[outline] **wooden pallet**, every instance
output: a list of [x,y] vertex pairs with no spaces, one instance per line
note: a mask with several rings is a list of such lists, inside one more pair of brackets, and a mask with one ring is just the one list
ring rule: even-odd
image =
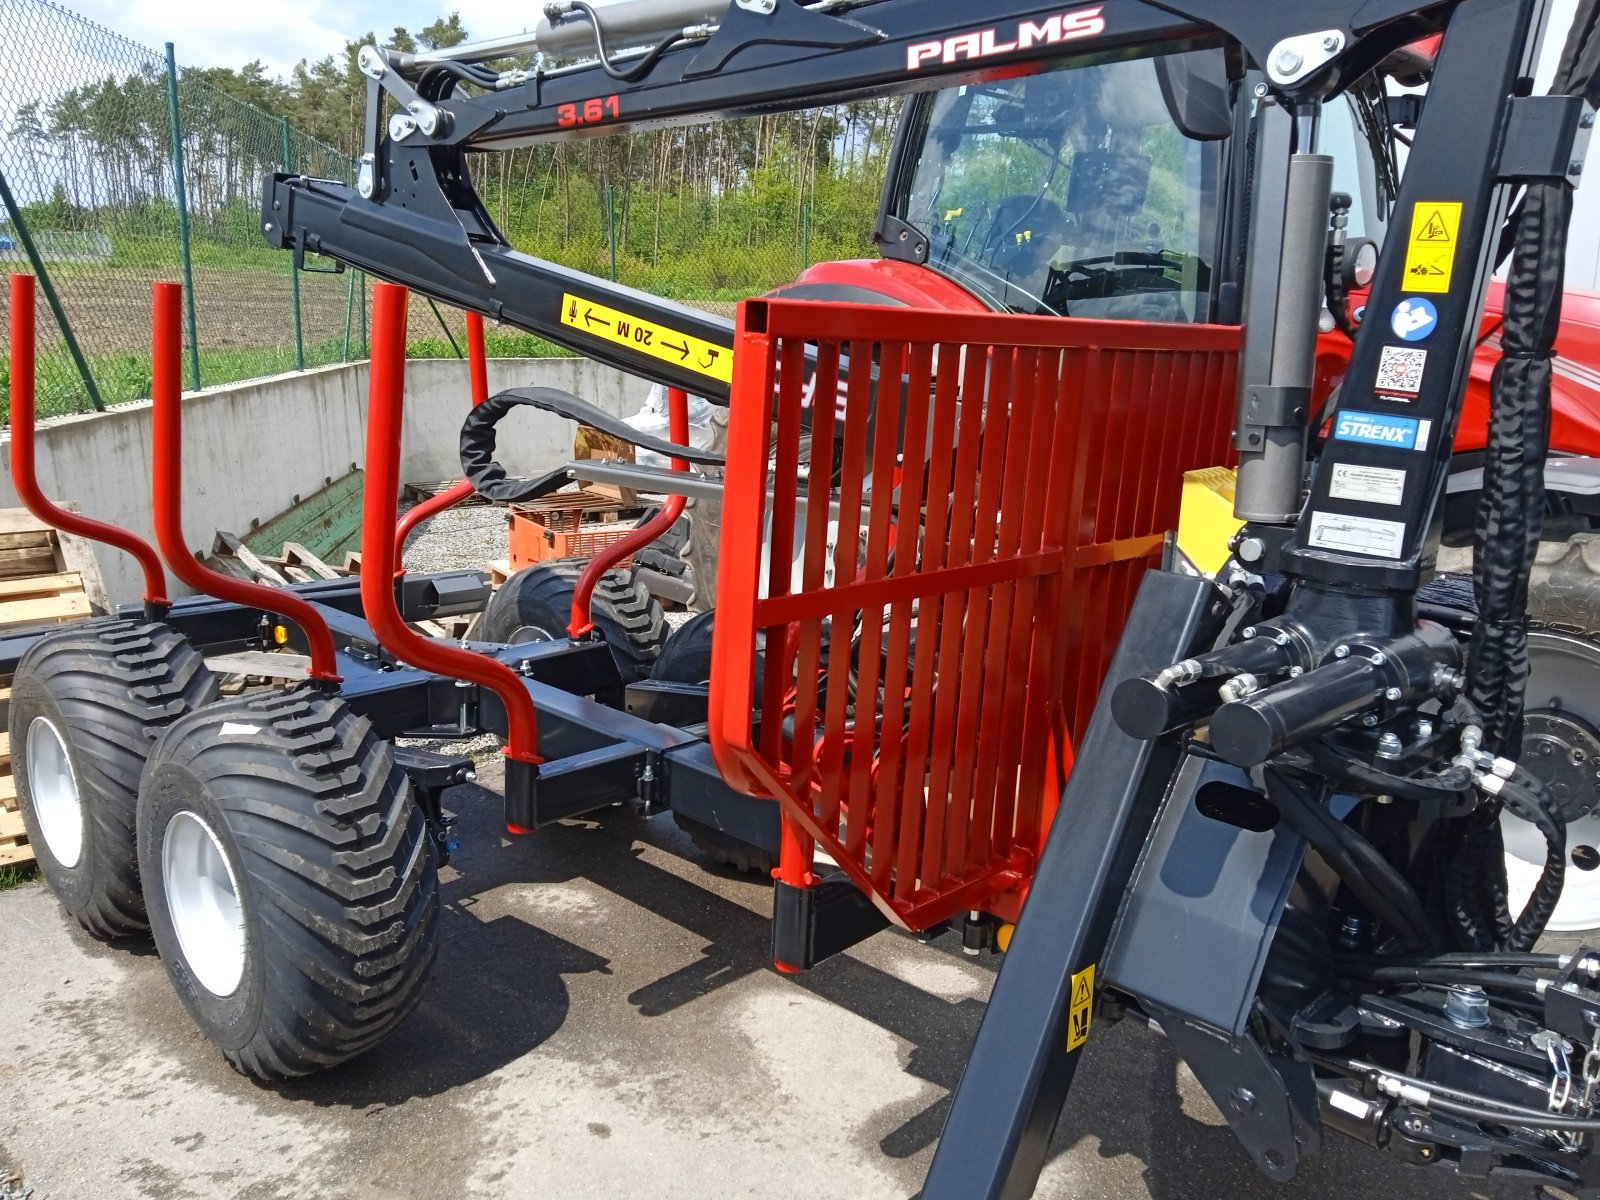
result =
[[[81,540],[57,533],[24,510],[0,510],[0,632],[31,626],[62,624],[85,619],[106,602],[91,550]],[[9,736],[4,731],[9,717],[10,677],[0,677],[0,869],[28,865],[35,861],[17,805]]]

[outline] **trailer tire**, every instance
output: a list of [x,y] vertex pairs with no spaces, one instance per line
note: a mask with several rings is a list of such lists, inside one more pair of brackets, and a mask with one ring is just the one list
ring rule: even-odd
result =
[[[586,560],[570,558],[534,564],[510,575],[490,599],[482,621],[482,637],[489,642],[507,643],[555,640],[566,637],[573,596]],[[591,612],[594,624],[611,649],[624,684],[649,678],[669,632],[662,606],[630,572],[614,569],[605,572],[594,591]]]
[[436,954],[439,910],[436,847],[406,775],[394,762],[392,747],[344,702],[310,687],[225,700],[174,723],[159,740],[144,774],[138,809],[139,847],[152,933],[169,976],[194,1021],[237,1070],[260,1079],[284,1079],[332,1067],[376,1045],[417,1005]]
[[746,842],[730,834],[699,821],[674,812],[674,820],[682,831],[687,834],[696,848],[718,863],[741,872],[769,877],[778,864],[778,855],[766,848]]
[[42,875],[65,909],[94,937],[109,940],[143,934],[148,928],[136,857],[136,812],[140,775],[159,734],[177,719],[217,699],[217,685],[200,652],[167,625],[111,620],[86,623],[43,636],[24,654],[13,677],[8,721],[19,810]]

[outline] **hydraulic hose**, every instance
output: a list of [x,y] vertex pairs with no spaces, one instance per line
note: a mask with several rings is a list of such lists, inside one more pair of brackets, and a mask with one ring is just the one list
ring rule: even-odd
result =
[[1423,916],[1423,904],[1414,889],[1371,843],[1334,817],[1323,805],[1304,796],[1292,782],[1281,777],[1266,792],[1288,825],[1314,847],[1356,897],[1375,916],[1391,928],[1410,952],[1427,953],[1437,948]]

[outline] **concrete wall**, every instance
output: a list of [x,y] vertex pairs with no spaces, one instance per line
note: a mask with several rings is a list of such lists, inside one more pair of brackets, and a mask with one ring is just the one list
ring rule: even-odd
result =
[[[271,518],[365,461],[366,366],[355,363],[186,394],[184,406],[184,530],[190,548],[209,554],[216,529],[246,534],[254,521]],[[83,514],[109,520],[151,537],[151,457],[149,404],[141,401],[103,413],[43,422],[37,436],[37,470],[42,490],[53,498],[75,501]],[[404,482],[459,478],[457,438],[469,396],[466,364],[456,360],[420,360],[408,363]],[[585,359],[497,360],[489,364],[491,392],[514,386],[542,385],[563,388],[622,416],[636,411],[648,392],[648,384]],[[500,428],[499,459],[514,474],[541,473],[570,459],[575,425],[547,414],[526,409],[507,418]],[[137,565],[120,552],[97,546],[96,555],[112,602],[137,601],[143,587]],[[10,480],[9,429],[0,442],[0,508],[18,505]]]

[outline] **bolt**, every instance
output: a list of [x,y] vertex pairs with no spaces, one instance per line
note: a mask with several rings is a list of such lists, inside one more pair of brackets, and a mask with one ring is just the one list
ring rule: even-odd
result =
[[263,233],[271,233],[274,227],[273,222],[265,222],[263,225]]
[[1258,561],[1263,557],[1265,548],[1264,542],[1258,538],[1246,538],[1241,541],[1237,551],[1238,557],[1243,561],[1253,563]]
[[475,771],[470,769],[465,772],[463,777],[466,782],[475,782],[477,778]]
[[1396,759],[1400,757],[1402,750],[1402,744],[1400,738],[1394,732],[1385,732],[1380,737],[1376,753],[1379,758]]
[[1350,651],[1348,645],[1341,645],[1334,647],[1333,656],[1337,659],[1343,659],[1349,656]]
[[1258,83],[1253,90],[1253,93],[1256,98],[1265,98],[1269,93],[1269,88],[1267,84],[1263,83]]
[[1575,176],[1580,176],[1584,168],[1584,164],[1582,160],[1573,160],[1569,165],[1568,174]]
[[1395,687],[1389,687],[1384,693],[1384,698],[1390,702],[1398,701],[1401,697],[1402,693],[1400,689]]
[[1416,720],[1414,727],[1415,736],[1419,739],[1428,739],[1433,735],[1434,729],[1432,721],[1425,718]]
[[1279,632],[1273,639],[1274,644],[1280,647],[1286,646],[1290,644],[1290,637],[1285,633]]
[[1241,638],[1245,640],[1250,640],[1257,636],[1257,630],[1255,626],[1250,626],[1241,631]]
[[1324,37],[1322,43],[1323,49],[1333,53],[1341,47],[1341,38],[1337,35],[1331,34]]
[[1285,77],[1294,75],[1304,65],[1304,58],[1300,53],[1292,48],[1285,47],[1276,54],[1273,61],[1273,68],[1277,74]]
[[1384,657],[1382,653],[1374,651],[1367,659],[1373,665],[1381,666],[1384,662]]
[[[1298,677],[1304,673],[1304,668],[1300,666],[1292,666],[1289,671],[1289,675],[1291,678]],[[1596,788],[1600,788],[1599,784]]]
[[1231,1095],[1231,1105],[1235,1111],[1241,1115],[1249,1115],[1255,1111],[1257,1104],[1256,1098],[1252,1092],[1244,1088],[1236,1088]]
[[1379,723],[1379,717],[1375,714],[1368,713],[1362,719],[1362,725],[1369,728],[1374,727]]

